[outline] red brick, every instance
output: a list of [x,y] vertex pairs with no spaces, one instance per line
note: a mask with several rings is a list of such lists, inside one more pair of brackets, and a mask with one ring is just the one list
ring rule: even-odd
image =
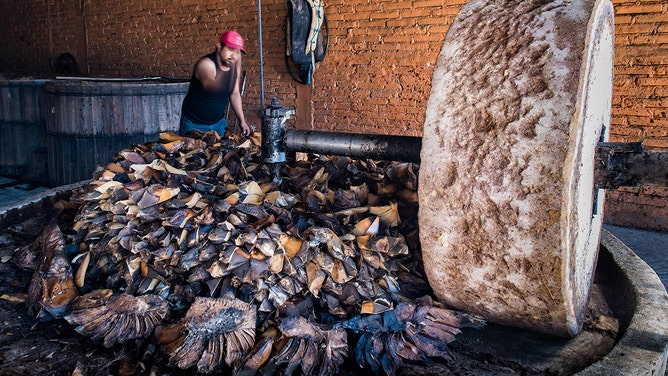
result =
[[643,106],[647,108],[668,108],[668,98],[664,97],[659,97],[655,98],[629,98],[625,99],[624,104],[626,106],[632,107],[639,106]]
[[635,24],[623,25],[615,25],[615,35],[630,34],[639,34],[652,33],[656,29],[656,25],[644,23],[643,24],[639,24]]
[[628,136],[635,137],[639,139],[642,135],[643,134],[643,130],[642,128],[632,127],[612,127],[611,131],[611,135],[618,136]]
[[382,5],[378,3],[375,3],[371,4],[362,4],[356,5],[352,7],[353,11],[358,12],[378,12],[382,11],[383,7],[380,6]]
[[[664,197],[668,197],[668,187],[650,186],[645,186],[640,188],[640,192],[644,195],[651,196]],[[668,206],[668,203],[664,202],[663,204],[659,203],[659,205],[666,206]]]
[[648,138],[643,140],[643,143],[647,149],[656,151],[660,151],[663,152],[668,151],[668,139],[652,138]]
[[[651,138],[668,138],[668,127],[664,126],[665,127],[657,128],[649,128],[644,131],[644,137]],[[667,146],[668,144],[668,139],[666,142]]]
[[418,19],[424,18],[428,20],[431,20],[432,12],[433,14],[433,9],[429,8],[414,8],[410,10],[402,12],[402,16],[405,18],[412,18],[418,21]]
[[382,5],[382,9],[385,10],[395,10],[412,9],[413,5],[412,6],[411,2],[405,1],[400,1],[398,2],[384,2]]
[[629,5],[615,6],[615,14],[634,14],[655,13],[661,13],[664,9],[663,5],[659,4],[641,5]]
[[643,78],[645,77],[641,77],[639,78],[638,79],[638,84],[642,86],[660,86],[664,87],[668,86],[668,77],[651,77]]
[[656,12],[658,13],[653,13],[641,14],[637,15],[634,17],[634,21],[638,23],[661,23],[666,21],[666,12],[660,13]]
[[636,76],[640,75],[645,76],[654,75],[658,75],[662,74],[660,68],[656,66],[629,66],[620,64],[616,64],[614,69],[615,79],[631,75]]
[[625,116],[646,117],[651,117],[652,115],[651,111],[645,108],[639,107],[622,107],[624,108],[613,109],[613,114],[619,116]]
[[399,11],[395,10],[392,11],[371,13],[369,17],[370,20],[379,19],[393,19],[399,17]]
[[614,20],[615,18],[615,27],[631,24],[633,21],[633,16],[631,15],[615,15]]
[[443,16],[439,17],[435,16],[428,19],[418,19],[417,24],[420,25],[440,25],[447,24],[449,21],[450,23],[452,19],[451,17]]
[[447,1],[441,0],[416,0],[418,1],[413,1],[413,7],[415,8],[430,7],[441,7]]
[[412,26],[416,25],[416,22],[414,18],[399,18],[401,19],[387,20],[386,23],[388,27],[399,27]]

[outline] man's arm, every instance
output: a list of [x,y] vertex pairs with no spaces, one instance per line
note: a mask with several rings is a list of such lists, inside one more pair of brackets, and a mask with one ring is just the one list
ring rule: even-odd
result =
[[251,132],[250,128],[245,119],[243,112],[242,104],[242,100],[239,87],[240,86],[241,66],[241,62],[237,60],[237,76],[233,91],[230,96],[230,102],[233,109],[241,125],[242,130],[241,134],[244,136],[248,136]]
[[216,68],[215,63],[211,60],[206,58],[202,58],[196,65],[195,70],[195,76],[201,83],[204,89],[212,91],[216,89]]

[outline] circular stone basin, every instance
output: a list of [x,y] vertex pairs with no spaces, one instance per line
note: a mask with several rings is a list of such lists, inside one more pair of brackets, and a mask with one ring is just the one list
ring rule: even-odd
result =
[[[490,323],[482,329],[465,329],[450,346],[453,360],[447,362],[437,361],[426,367],[401,368],[397,374],[424,375],[446,374],[451,375],[522,375],[531,374],[570,375],[606,375],[615,374],[638,375],[664,375],[668,348],[668,294],[656,273],[629,248],[604,229],[600,241],[600,250],[584,328],[575,338],[564,338]],[[54,203],[69,196],[83,182],[44,191],[28,199],[9,206],[0,207],[0,282],[0,314],[7,319],[3,332],[22,332],[22,339],[0,335],[0,350],[4,360],[0,365],[0,374],[7,367],[15,367],[25,357],[30,367],[46,367],[53,371],[53,364],[39,361],[39,355],[31,349],[44,347],[75,359],[86,359],[88,363],[114,361],[116,354],[102,348],[90,357],[91,340],[77,335],[65,322],[36,323],[24,314],[26,306],[17,300],[11,299],[27,292],[21,290],[28,285],[15,282],[22,278],[29,280],[30,274],[25,272],[21,275],[8,259],[15,248],[7,230],[19,231],[27,238],[38,235],[40,223],[49,217]],[[358,366],[346,364],[341,375],[358,375]],[[60,333],[70,331],[70,339],[53,341],[54,329]],[[74,365],[62,363],[59,367],[65,372],[72,372]],[[26,350],[37,358],[33,359],[20,351],[23,342]]]

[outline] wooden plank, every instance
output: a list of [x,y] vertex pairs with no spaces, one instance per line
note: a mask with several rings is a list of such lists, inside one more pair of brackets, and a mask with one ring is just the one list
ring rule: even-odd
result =
[[295,87],[297,88],[295,121],[297,129],[308,130],[313,129],[312,98],[313,92],[312,85],[303,85],[299,84]]

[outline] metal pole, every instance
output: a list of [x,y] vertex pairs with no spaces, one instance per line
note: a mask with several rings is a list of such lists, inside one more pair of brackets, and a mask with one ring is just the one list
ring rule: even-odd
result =
[[258,37],[259,59],[260,85],[260,101],[261,111],[260,109],[261,119],[265,118],[264,117],[265,102],[264,93],[264,82],[263,63],[262,32],[262,19],[261,0],[258,0]]
[[[241,97],[243,98],[244,93],[246,84],[246,80],[247,76],[246,77],[246,72],[244,69],[242,77],[242,82],[240,92]],[[232,132],[236,134],[237,132],[238,120],[238,116],[235,116],[235,120],[234,125],[232,129]],[[226,120],[229,116],[229,112],[231,104],[229,101],[228,104],[226,112]]]

